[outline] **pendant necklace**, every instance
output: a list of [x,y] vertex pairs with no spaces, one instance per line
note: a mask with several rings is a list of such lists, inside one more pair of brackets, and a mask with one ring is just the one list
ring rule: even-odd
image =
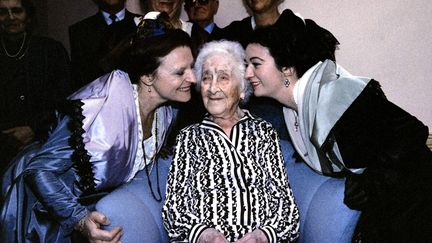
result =
[[[155,159],[157,153],[158,147],[158,120],[157,111],[155,111],[155,134],[154,132],[155,140],[155,152],[151,159],[150,160],[148,165],[147,163],[146,152],[145,148],[144,139],[142,141],[142,145],[144,157],[144,161],[147,178],[147,181],[151,191],[152,195],[156,201],[161,202],[162,198],[160,190],[159,178],[158,165],[157,161]],[[154,192],[151,181],[150,177],[150,173],[148,167],[152,162],[155,162],[156,170],[157,190],[158,196],[157,198]]]

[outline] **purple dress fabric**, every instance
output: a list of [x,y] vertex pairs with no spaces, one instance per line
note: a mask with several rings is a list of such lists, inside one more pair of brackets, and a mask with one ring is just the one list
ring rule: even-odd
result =
[[[35,143],[26,148],[13,162],[2,178],[1,195],[0,242],[71,242],[71,233],[75,224],[92,208],[88,205],[84,207],[82,201],[83,196],[90,197],[103,191],[108,191],[126,182],[132,171],[136,154],[138,142],[138,127],[136,107],[134,102],[133,89],[127,74],[121,71],[115,71],[110,74],[103,76],[84,87],[68,98],[77,105],[72,112],[58,113],[57,125],[52,131],[46,143]],[[166,123],[171,123],[172,118],[170,114]]]
[[84,103],[82,107],[84,135],[82,135],[86,150],[90,156],[90,161],[93,168],[95,189],[99,190],[113,187],[125,182],[132,170],[137,149],[138,137],[137,117],[133,94],[133,88],[126,73],[119,71],[114,71],[108,76],[103,76],[84,87],[69,97],[72,100],[80,100]]

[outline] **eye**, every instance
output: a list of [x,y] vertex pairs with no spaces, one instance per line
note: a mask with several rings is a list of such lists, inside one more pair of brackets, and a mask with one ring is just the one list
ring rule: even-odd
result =
[[181,76],[185,74],[185,69],[183,68],[181,69],[176,71],[175,74],[179,76]]
[[263,65],[261,63],[257,62],[253,62],[251,63],[254,67],[255,68],[260,67],[258,66]]
[[230,80],[230,76],[225,74],[221,74],[223,75],[219,75],[218,80],[223,81],[225,81]]
[[11,7],[11,12],[14,14],[20,14],[24,12],[24,9],[19,7],[13,7],[12,9]]
[[210,79],[212,79],[210,75],[204,75],[202,78],[202,82],[208,82],[212,80]]

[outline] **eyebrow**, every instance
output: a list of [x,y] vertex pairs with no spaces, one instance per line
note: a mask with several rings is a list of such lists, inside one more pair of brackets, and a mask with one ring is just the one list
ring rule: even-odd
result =
[[255,59],[258,59],[259,61],[263,61],[265,60],[259,57],[251,57],[250,59],[249,57],[249,61],[251,61]]

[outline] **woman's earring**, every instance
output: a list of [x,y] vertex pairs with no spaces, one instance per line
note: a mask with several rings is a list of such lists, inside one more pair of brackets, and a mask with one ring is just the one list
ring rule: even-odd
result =
[[284,85],[285,87],[289,87],[290,83],[290,81],[286,78],[284,81]]
[[148,91],[150,94],[151,90],[151,86],[148,86]]

